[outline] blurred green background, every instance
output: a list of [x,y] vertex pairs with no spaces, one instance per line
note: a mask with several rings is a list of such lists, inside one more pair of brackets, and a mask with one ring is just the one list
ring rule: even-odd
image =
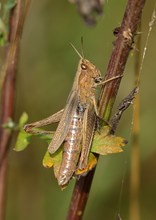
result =
[[[79,58],[68,43],[71,42],[80,50],[80,40],[82,35],[84,39],[84,49],[85,57],[93,62],[101,71],[104,75],[112,49],[112,43],[114,39],[112,32],[114,28],[119,26],[122,18],[127,1],[122,0],[117,3],[116,1],[105,1],[104,12],[103,16],[99,17],[97,26],[91,28],[86,26],[78,14],[74,5],[70,4],[66,1],[32,0],[31,6],[26,20],[21,45],[21,52],[18,73],[16,99],[16,122],[24,110],[29,114],[29,123],[48,116],[63,108],[72,85]],[[9,157],[8,184],[6,216],[6,220],[25,220],[29,219],[46,220],[61,220],[65,219],[74,183],[74,179],[64,191],[60,190],[54,177],[52,169],[45,169],[42,165],[42,159],[47,147],[45,143],[34,136],[33,143],[25,151],[18,153],[11,150]],[[129,142],[124,152],[120,154],[100,157],[93,183],[89,199],[84,216],[84,220],[105,219],[114,219],[119,211],[123,220],[129,219],[129,190],[131,147],[132,111],[132,107],[130,107],[123,116],[117,134],[126,138]],[[156,34],[156,30],[154,26],[151,34],[141,75],[141,83],[140,92],[141,100],[140,115],[141,119],[140,132],[140,154],[141,160],[140,164],[141,168],[140,191],[140,211],[142,220],[152,219],[156,219],[156,211],[155,207],[156,201],[156,137],[155,132],[156,110],[155,94],[156,68],[155,64],[156,48],[155,44]],[[127,95],[133,87],[134,52],[132,51],[126,68],[116,103],[117,103]],[[143,13],[142,26],[142,45],[144,46],[155,1],[151,0],[146,3]]]

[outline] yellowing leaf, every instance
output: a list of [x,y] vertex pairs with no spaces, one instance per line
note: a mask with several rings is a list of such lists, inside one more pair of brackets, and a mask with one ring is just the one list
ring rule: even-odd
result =
[[52,155],[47,151],[43,159],[43,166],[47,168],[49,168],[53,166],[54,170],[55,177],[57,178],[61,163],[62,159],[62,148],[61,148],[53,154]]
[[49,168],[53,166],[54,165],[54,161],[53,160],[52,155],[49,155],[51,154],[47,151],[49,150],[47,150],[43,159],[43,166],[47,168]]
[[89,156],[88,163],[85,169],[79,170],[81,169],[79,169],[75,171],[75,175],[78,175],[76,176],[81,175],[86,175],[89,171],[93,169],[97,163],[97,159],[94,154],[90,153]]
[[123,151],[122,147],[126,145],[127,143],[127,142],[124,138],[115,136],[116,135],[110,135],[109,132],[110,128],[107,126],[103,126],[105,127],[101,130],[100,135],[97,131],[96,133],[92,144],[91,152],[96,153],[101,155],[105,155],[114,153],[118,153]]
[[104,126],[100,129],[99,133],[98,131],[96,132],[99,136],[103,136],[104,137],[108,135],[111,129],[110,126],[106,125],[108,126]]

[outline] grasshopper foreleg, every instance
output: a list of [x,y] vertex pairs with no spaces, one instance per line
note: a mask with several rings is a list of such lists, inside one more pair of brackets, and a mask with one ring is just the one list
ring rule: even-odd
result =
[[122,75],[117,75],[119,76],[112,77],[106,80],[96,83],[96,86],[103,85],[104,85],[111,81],[116,79],[121,78],[124,76]]
[[102,121],[106,124],[110,126],[109,122],[104,119],[101,117],[100,116],[98,110],[97,104],[95,96],[93,96],[92,99],[93,104],[96,116],[98,119],[98,121]]

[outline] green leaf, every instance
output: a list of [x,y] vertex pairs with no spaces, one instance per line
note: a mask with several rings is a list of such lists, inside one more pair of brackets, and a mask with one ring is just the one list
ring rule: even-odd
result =
[[7,29],[2,19],[0,17],[0,46],[4,46],[5,43],[7,39]]
[[109,132],[110,129],[109,126],[104,126],[102,130],[100,131],[100,135],[97,131],[96,133],[93,142],[91,150],[91,152],[96,153],[101,155],[105,155],[114,153],[118,153],[123,151],[122,147],[126,145],[127,143],[127,142],[124,138],[113,135],[110,135]]
[[[34,134],[28,133],[23,130],[23,126],[25,125],[28,120],[28,115],[25,111],[21,116],[19,120],[18,125],[14,126],[16,129],[17,130],[19,130],[19,135],[18,133],[17,139],[14,150],[17,151],[21,151],[25,149],[29,144],[31,140],[32,136],[36,136],[43,140],[46,140],[49,144],[52,139],[54,132],[53,132],[49,134],[43,132],[46,132],[42,129],[38,128],[34,128],[33,130],[36,130],[42,133],[38,133]],[[8,128],[8,124],[11,122],[9,122],[5,125],[4,126]]]
[[3,12],[2,13],[2,18],[0,18],[0,46],[4,46],[7,41],[8,37],[9,27],[9,22],[10,12],[12,9],[13,8],[14,8],[17,3],[17,0],[8,0],[4,5],[3,7],[1,6]]
[[16,6],[17,2],[17,0],[8,0],[4,6],[3,20],[8,22],[10,14],[10,11]]
[[26,133],[23,129],[24,124],[27,122],[28,118],[28,114],[25,112],[23,113],[22,114],[20,118],[17,126],[16,127],[16,128],[19,132],[17,137],[15,145],[14,150],[18,152],[23,150],[29,145],[31,140],[32,134]]
[[4,6],[4,10],[6,11],[10,11],[14,6],[15,8],[16,3],[17,5],[17,0],[8,0],[6,4]]
[[18,135],[17,138],[15,145],[14,150],[19,152],[20,151],[24,150],[29,144],[31,140],[32,134],[27,133],[23,130],[21,130]]
[[19,120],[18,126],[21,128],[23,128],[24,124],[28,121],[28,114],[25,112],[23,112]]

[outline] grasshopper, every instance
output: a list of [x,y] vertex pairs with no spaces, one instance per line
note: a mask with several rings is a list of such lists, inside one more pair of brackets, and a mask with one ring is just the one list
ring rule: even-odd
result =
[[[60,186],[67,185],[69,181],[74,174],[77,169],[83,170],[87,165],[92,141],[97,119],[99,117],[96,99],[96,90],[97,86],[105,84],[122,76],[114,77],[103,81],[101,74],[94,64],[93,64],[77,51],[73,44],[72,46],[80,57],[80,59],[72,88],[66,103],[65,108],[56,113],[51,116],[40,121],[35,122],[24,126],[24,130],[29,133],[35,133],[39,131],[33,129],[52,123],[59,122],[58,126],[51,142],[48,147],[49,154],[54,154],[60,147],[63,143],[63,151],[61,164],[59,172],[57,179]],[[45,132],[49,133],[48,131]]]

